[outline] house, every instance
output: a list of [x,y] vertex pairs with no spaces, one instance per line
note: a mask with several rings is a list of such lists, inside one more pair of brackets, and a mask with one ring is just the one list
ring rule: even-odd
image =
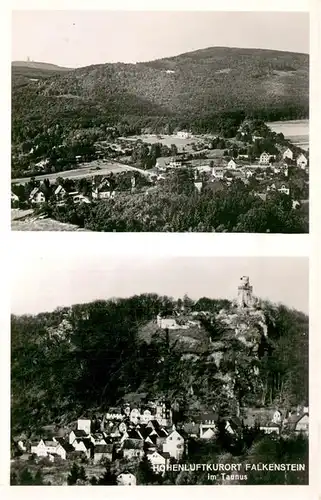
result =
[[184,450],[184,438],[178,432],[173,425],[173,429],[171,433],[167,436],[163,445],[163,452],[165,452],[169,453],[169,455],[177,460],[180,460],[183,454]]
[[133,408],[130,413],[130,417],[129,417],[131,422],[135,424],[137,424],[140,418],[140,410],[137,408]]
[[168,165],[168,168],[180,168],[182,166],[182,162],[180,161],[178,161],[173,158],[172,158]]
[[14,193],[11,191],[11,203],[16,202],[20,201],[19,200],[19,197]]
[[170,162],[170,159],[167,157],[160,157],[156,159],[156,163],[155,167],[159,170],[162,171],[166,171],[168,166]]
[[270,161],[271,155],[265,152],[263,152],[260,156],[259,160],[259,164],[262,165],[269,165],[270,163]]
[[229,169],[236,169],[237,167],[237,166],[236,162],[232,159],[228,162],[227,167]]
[[54,440],[43,440],[42,438],[36,446],[31,446],[31,453],[35,454],[39,457],[46,457],[50,455],[54,455],[55,454],[64,460],[66,460],[66,455],[67,455],[66,451],[62,445],[54,438],[52,439]]
[[109,408],[105,416],[106,420],[123,420],[124,416],[122,412],[121,408],[117,407],[112,407],[110,408]]
[[65,188],[61,185],[60,185],[55,189],[54,194],[57,199],[61,201],[67,194],[67,192]]
[[91,453],[93,448],[92,442],[91,442],[90,438],[85,438],[81,439],[77,439],[72,443],[72,447],[73,445],[75,451],[81,452],[85,454],[85,455],[88,459],[91,457]]
[[144,454],[144,444],[142,440],[138,441],[133,439],[126,439],[123,443],[122,447],[123,455],[124,458],[130,460],[140,460],[143,458]]
[[259,425],[259,429],[264,432],[264,433],[269,434],[273,433],[280,434],[280,425],[275,423],[271,423],[271,424]]
[[110,182],[108,179],[104,179],[100,184],[92,189],[92,198],[95,199],[105,199],[112,198],[115,196],[115,192],[113,187],[112,187]]
[[71,196],[73,203],[77,204],[84,203],[90,204],[90,201],[88,197],[81,194],[76,191],[74,192],[70,192],[69,195]]
[[43,169],[49,164],[49,160],[47,159],[43,159],[45,160],[42,160],[35,164],[35,168],[36,166],[37,168],[42,170]]
[[21,451],[27,451],[27,449],[24,441],[20,440],[17,443],[18,446]]
[[281,184],[280,187],[277,188],[278,192],[288,195],[290,194],[290,189],[285,184]]
[[78,439],[82,439],[88,437],[88,435],[84,430],[80,430],[76,429],[78,430],[72,430],[69,435],[69,444],[73,445],[74,441],[75,441]]
[[212,170],[212,176],[216,179],[223,179],[224,175],[225,169],[221,167],[213,167]]
[[267,186],[266,190],[269,192],[270,191],[277,191],[284,194],[288,195],[290,194],[290,190],[288,186],[286,184],[275,182],[277,183],[272,183],[272,184]]
[[106,444],[106,440],[105,436],[101,433],[90,434],[90,439],[93,445],[95,446],[100,445],[104,445]]
[[159,328],[164,329],[169,329],[173,330],[182,329],[189,329],[188,325],[184,324],[178,324],[176,318],[172,316],[169,316],[165,318],[162,317],[161,314],[158,314],[157,319],[157,324]]
[[132,486],[136,485],[136,476],[131,473],[127,471],[126,471],[119,474],[116,479],[117,483],[117,485],[126,486]]
[[225,423],[225,430],[232,435],[236,435],[236,434],[240,433],[240,432],[242,428],[242,424],[241,420],[237,417],[231,417],[227,419]]
[[45,202],[45,197],[42,191],[37,187],[35,187],[31,192],[29,197],[29,201],[33,204],[40,204]]
[[293,160],[293,151],[289,148],[287,148],[283,153],[282,157],[284,158],[282,159],[289,158],[287,159]]
[[95,464],[101,462],[102,459],[109,460],[111,463],[113,456],[113,445],[111,444],[105,444],[103,445],[96,445],[94,448],[93,457],[93,461]]
[[298,157],[296,161],[298,166],[303,169],[305,169],[306,168],[308,164],[308,160],[305,155],[301,153]]
[[81,418],[77,420],[77,430],[82,431],[83,431],[87,434],[90,434],[91,430],[91,419],[90,419]]
[[143,423],[148,424],[148,423],[152,418],[152,414],[150,410],[149,409],[145,409],[141,414],[140,419],[141,423]]
[[211,172],[212,168],[209,164],[207,165],[200,165],[194,168],[196,169],[195,172],[195,173],[199,172],[198,173],[206,172],[207,173]]
[[298,419],[295,424],[294,429],[296,433],[302,433],[308,435],[309,433],[309,414],[307,413],[303,413]]
[[200,181],[198,182],[194,182],[194,185],[197,191],[200,192],[201,192],[203,184],[204,183]]
[[194,422],[187,422],[189,423],[185,423],[183,427],[184,432],[188,435],[195,438],[199,437],[200,431],[200,424],[198,424]]
[[183,139],[187,139],[191,138],[191,133],[186,131],[178,131],[176,135],[178,136],[176,137]]
[[170,460],[170,456],[169,453],[165,452],[160,452],[155,450],[155,451],[146,454],[147,457],[150,462],[154,472],[164,472],[166,468],[166,467]]
[[171,425],[172,419],[172,411],[169,403],[164,401],[156,403],[155,414],[153,420],[149,421],[146,427],[150,427],[158,433],[161,429],[165,430],[164,427]]

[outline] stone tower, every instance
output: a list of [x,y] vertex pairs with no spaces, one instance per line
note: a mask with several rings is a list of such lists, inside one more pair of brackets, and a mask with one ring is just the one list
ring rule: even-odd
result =
[[253,293],[253,288],[250,284],[249,277],[247,276],[242,276],[240,279],[240,283],[238,287],[237,304],[238,307],[243,309],[244,308],[249,308],[254,306],[254,301],[252,291]]

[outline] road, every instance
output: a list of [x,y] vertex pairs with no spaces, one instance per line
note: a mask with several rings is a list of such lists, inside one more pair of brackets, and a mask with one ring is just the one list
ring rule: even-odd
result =
[[[138,168],[132,166],[110,161],[96,160],[89,163],[84,163],[79,168],[71,170],[35,176],[36,181],[40,181],[46,179],[48,179],[54,183],[58,177],[74,179],[80,178],[91,177],[95,175],[106,175],[112,172],[117,173],[124,171],[137,171],[146,176],[149,176],[148,172]],[[10,180],[12,184],[18,184],[23,185],[30,181],[32,177],[27,177],[23,178],[19,178]]]

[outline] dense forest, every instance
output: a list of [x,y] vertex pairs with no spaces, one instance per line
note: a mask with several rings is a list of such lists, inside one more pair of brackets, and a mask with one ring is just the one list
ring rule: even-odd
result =
[[[217,314],[222,307],[233,313],[233,306],[227,301],[204,298],[194,301],[186,296],[178,301],[151,293],[124,299],[98,301],[31,316],[11,316],[11,348],[12,434],[23,432],[37,433],[41,427],[49,424],[66,425],[84,412],[92,415],[124,400],[141,401],[147,398],[166,397],[172,404],[174,421],[188,421],[190,413],[214,405],[223,417],[232,413],[236,406],[279,404],[285,408],[308,401],[308,319],[304,314],[281,305],[277,306],[266,302],[262,306],[268,337],[262,337],[259,322],[245,317],[249,342],[245,345],[237,340],[235,331],[221,322]],[[184,338],[179,342],[176,334],[157,329],[155,318],[159,311],[170,312],[183,305],[190,311],[209,310],[211,319],[202,320],[202,327],[190,332],[178,330]],[[234,396],[229,400],[222,380],[227,378],[234,381]],[[218,367],[212,354],[218,349],[221,353],[221,362]],[[186,335],[195,338],[193,343],[186,341]],[[259,371],[253,376],[254,365]],[[196,361],[186,354],[197,356]]]
[[69,204],[61,207],[48,204],[41,207],[40,211],[62,222],[68,222],[92,231],[117,232],[227,232],[292,233],[308,232],[308,221],[307,214],[303,214],[300,210],[292,208],[292,197],[278,192],[272,192],[265,201],[253,194],[253,186],[252,182],[246,187],[242,181],[235,180],[230,187],[220,182],[209,184],[199,193],[195,190],[193,174],[188,169],[177,169],[164,180],[164,184],[161,188],[148,193],[118,193],[115,199],[100,202],[90,205],[77,205]]
[[47,135],[49,130],[59,124],[65,137],[73,130],[95,128],[106,134],[106,127],[117,126],[121,133],[139,133],[142,129],[157,132],[170,132],[174,127],[189,128],[194,132],[223,132],[232,125],[238,126],[246,115],[270,121],[274,120],[307,118],[309,106],[309,55],[266,50],[215,47],[153,62],[134,64],[103,64],[67,71],[50,71],[43,69],[12,66],[12,141],[14,150],[26,149],[35,138]]

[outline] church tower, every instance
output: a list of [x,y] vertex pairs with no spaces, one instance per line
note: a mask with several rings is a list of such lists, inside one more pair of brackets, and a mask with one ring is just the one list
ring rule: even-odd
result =
[[253,288],[250,284],[249,277],[247,276],[242,276],[240,279],[240,283],[238,287],[237,304],[238,307],[243,309],[244,308],[248,308],[253,307],[254,303],[253,294]]

